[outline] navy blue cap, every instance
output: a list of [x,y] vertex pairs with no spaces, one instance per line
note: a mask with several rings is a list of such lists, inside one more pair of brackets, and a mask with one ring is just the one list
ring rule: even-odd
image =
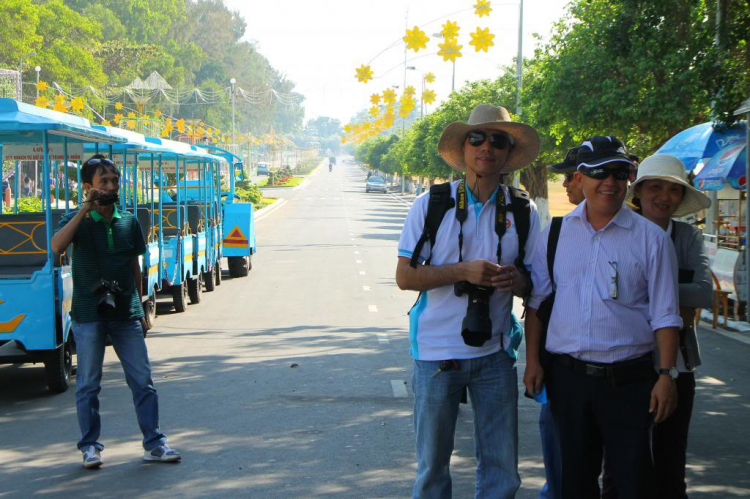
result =
[[547,166],[547,170],[550,172],[559,174],[572,172],[576,170],[576,160],[579,147],[575,147],[568,150],[563,161],[559,163],[552,164]]
[[606,164],[619,162],[628,164],[633,166],[637,166],[633,161],[627,151],[622,141],[612,136],[594,136],[584,141],[578,149],[576,164],[577,168],[590,168],[602,166]]

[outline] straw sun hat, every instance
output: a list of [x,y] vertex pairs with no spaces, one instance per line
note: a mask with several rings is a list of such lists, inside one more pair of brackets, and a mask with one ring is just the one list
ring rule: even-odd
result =
[[511,149],[506,163],[502,169],[502,173],[507,173],[521,169],[529,165],[538,156],[540,149],[540,138],[535,129],[528,125],[511,121],[508,111],[504,108],[490,105],[478,105],[473,110],[467,123],[459,122],[454,122],[448,125],[444,130],[438,145],[438,151],[441,157],[452,167],[459,171],[463,172],[467,169],[464,160],[464,144],[468,131],[490,129],[504,132],[512,137],[514,144]]
[[635,187],[646,180],[657,179],[664,180],[684,186],[684,195],[681,203],[672,216],[678,218],[691,214],[707,208],[712,204],[707,196],[696,189],[688,182],[684,164],[676,157],[666,154],[655,154],[643,160],[637,171],[637,177],[628,190],[627,201],[631,203],[635,194]]

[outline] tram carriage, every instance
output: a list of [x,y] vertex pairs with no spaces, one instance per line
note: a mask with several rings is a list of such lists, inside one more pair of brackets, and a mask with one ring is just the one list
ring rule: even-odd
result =
[[[4,157],[13,160],[39,160],[43,166],[42,212],[20,213],[17,198],[12,213],[0,215],[0,363],[44,363],[48,386],[51,392],[65,392],[70,382],[75,346],[71,332],[72,274],[68,255],[54,255],[49,243],[61,217],[81,202],[82,193],[79,187],[77,199],[71,199],[67,181],[61,194],[59,184],[55,188],[55,200],[64,195],[65,209],[53,207],[50,174],[58,165],[76,161],[80,187],[80,163],[94,153],[103,153],[112,159],[121,170],[120,208],[137,214],[148,248],[141,260],[146,318],[152,325],[155,318],[157,293],[171,293],[176,311],[185,311],[188,302],[199,303],[202,290],[213,291],[221,281],[221,258],[228,255],[230,275],[238,277],[246,274],[250,267],[250,256],[256,252],[252,204],[235,202],[234,187],[237,174],[242,175],[242,165],[236,156],[217,148],[210,150],[179,142],[148,137],[127,130],[90,124],[86,119],[33,106],[8,99],[0,99],[0,146]],[[223,175],[227,177],[229,192],[221,191]]]

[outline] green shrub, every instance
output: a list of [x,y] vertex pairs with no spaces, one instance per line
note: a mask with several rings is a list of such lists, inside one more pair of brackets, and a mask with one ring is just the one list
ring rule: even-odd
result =
[[248,184],[247,188],[240,187],[236,187],[235,192],[240,198],[241,201],[246,202],[250,202],[256,205],[260,204],[263,198],[263,194],[258,186],[254,184]]
[[[24,212],[38,213],[42,211],[42,206],[41,199],[36,198],[32,197],[28,197],[24,198],[20,198],[18,201],[18,209],[19,213]],[[13,213],[14,207],[13,203],[9,206],[3,206],[3,213]]]

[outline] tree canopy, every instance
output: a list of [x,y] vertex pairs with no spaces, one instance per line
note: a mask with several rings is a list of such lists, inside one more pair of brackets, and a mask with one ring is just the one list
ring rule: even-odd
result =
[[[651,154],[674,134],[693,125],[711,120],[723,125],[736,122],[733,112],[750,93],[750,45],[746,39],[750,28],[750,0],[721,0],[715,3],[704,0],[574,0],[569,4],[566,16],[556,24],[549,42],[538,47],[533,58],[524,61],[521,115],[512,118],[534,126],[542,138],[542,151],[537,161],[521,173],[521,181],[535,197],[546,197],[545,165],[563,159],[566,150],[593,135],[614,135],[622,139],[631,151],[642,157]],[[402,141],[391,142],[380,167],[391,172],[447,178],[451,169],[437,156],[437,144],[444,128],[452,121],[466,121],[473,107],[481,103],[502,105],[512,112],[515,106],[515,69],[509,66],[498,80],[471,82],[453,94],[436,111],[413,124]],[[387,133],[361,145],[363,159],[387,140]],[[724,11],[721,24],[716,22],[717,5]]]
[[[0,5],[0,67],[17,68],[20,57],[34,51],[38,54],[24,61],[25,100],[34,101],[35,64],[41,66],[41,79],[48,82],[57,82],[64,88],[85,88],[90,85],[100,91],[108,87],[123,87],[137,77],[145,79],[152,71],[158,71],[173,87],[206,89],[226,94],[230,78],[235,78],[238,86],[250,91],[273,91],[292,96],[283,103],[274,98],[257,99],[249,102],[241,98],[236,99],[236,120],[239,131],[263,134],[273,127],[276,132],[289,133],[300,130],[304,113],[302,96],[294,93],[295,86],[260,53],[254,44],[243,40],[248,25],[240,14],[227,8],[222,0],[4,0]],[[226,97],[225,102],[213,103],[188,102],[169,106],[169,112],[177,118],[201,119],[212,125],[226,130],[231,128],[231,107]]]

